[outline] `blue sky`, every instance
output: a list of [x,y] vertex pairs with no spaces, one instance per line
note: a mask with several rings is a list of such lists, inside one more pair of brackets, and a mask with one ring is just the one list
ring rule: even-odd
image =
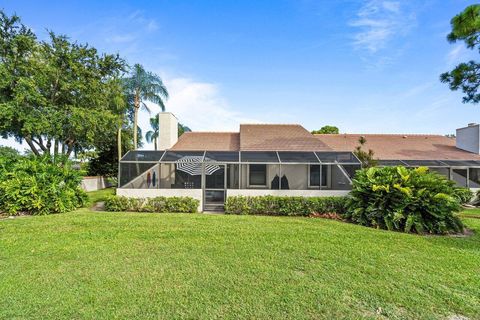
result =
[[[166,108],[195,131],[238,131],[238,123],[300,123],[310,130],[327,124],[338,126],[343,133],[425,133],[448,134],[470,122],[479,122],[480,106],[461,103],[461,93],[454,93],[438,80],[440,74],[461,62],[478,56],[460,43],[450,45],[446,40],[451,18],[475,1],[455,0],[396,0],[240,1],[36,1],[4,0],[0,6],[9,14],[16,12],[41,38],[46,36],[46,28],[76,40],[88,43],[105,52],[118,53],[132,63],[139,63],[162,76],[171,94]],[[148,113],[142,113],[141,118],[142,129],[147,130]],[[0,140],[0,144],[12,145],[11,141]]]

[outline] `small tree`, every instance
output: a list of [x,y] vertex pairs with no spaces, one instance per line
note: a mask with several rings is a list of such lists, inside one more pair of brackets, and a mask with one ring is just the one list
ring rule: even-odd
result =
[[365,137],[361,136],[358,141],[359,145],[355,148],[354,152],[355,156],[359,159],[361,163],[363,168],[368,168],[376,166],[378,162],[377,161],[374,157],[374,151],[370,149],[367,150],[369,151],[362,150],[365,145],[367,141]]
[[339,130],[338,127],[334,126],[333,126],[328,125],[324,126],[318,130],[314,130],[310,133],[315,134],[339,134]]

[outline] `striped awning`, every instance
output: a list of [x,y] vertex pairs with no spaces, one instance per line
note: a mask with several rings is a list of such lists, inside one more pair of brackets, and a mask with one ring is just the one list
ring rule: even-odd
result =
[[[191,175],[202,175],[202,162],[203,156],[185,156],[180,159],[176,161],[176,169],[185,172]],[[220,169],[220,166],[216,164],[211,164],[205,163],[205,174],[210,175]],[[204,160],[208,161],[207,159]]]

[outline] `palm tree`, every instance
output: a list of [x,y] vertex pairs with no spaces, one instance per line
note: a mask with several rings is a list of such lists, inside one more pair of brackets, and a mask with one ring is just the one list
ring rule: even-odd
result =
[[157,116],[150,118],[150,124],[153,130],[151,130],[147,132],[145,137],[148,143],[154,142],[154,147],[156,151],[157,149],[157,141],[159,134],[159,121],[158,114]]
[[165,110],[164,99],[168,99],[169,95],[167,89],[162,80],[159,76],[151,72],[146,71],[141,64],[135,64],[131,73],[130,76],[124,79],[129,103],[133,107],[134,119],[133,132],[134,148],[138,148],[138,133],[136,129],[138,126],[138,115],[140,108],[141,108],[150,112],[150,110],[144,101],[149,101],[158,104],[163,112]]

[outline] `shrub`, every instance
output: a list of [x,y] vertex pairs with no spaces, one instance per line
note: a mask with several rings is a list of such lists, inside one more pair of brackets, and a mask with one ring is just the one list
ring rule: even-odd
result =
[[225,214],[266,215],[299,216],[304,216],[333,213],[338,214],[343,214],[345,210],[346,197],[301,197],[267,196],[234,196],[227,198],[225,205]]
[[132,198],[120,196],[111,196],[105,200],[105,210],[115,212],[125,211],[142,212],[154,212],[165,213],[169,212],[184,213],[196,213],[200,202],[196,199],[189,197],[166,197],[144,198]]
[[42,157],[28,156],[30,157],[19,157],[13,162],[8,159],[0,158],[0,211],[8,215],[28,214],[37,215],[41,215],[65,212],[73,210],[85,204],[87,198],[85,193],[80,187],[81,178],[76,170],[72,169],[70,161],[63,159],[55,162],[51,157],[46,156]]
[[474,194],[469,188],[457,187],[454,191],[455,196],[462,205],[470,203],[473,200]]
[[459,218],[454,214],[461,209],[456,193],[456,188],[453,182],[438,174],[429,172],[427,167],[412,169],[400,167],[375,167],[358,171],[353,181],[353,188],[347,203],[348,210],[344,217],[354,223],[384,229],[408,232],[440,234],[463,231],[463,226]]

